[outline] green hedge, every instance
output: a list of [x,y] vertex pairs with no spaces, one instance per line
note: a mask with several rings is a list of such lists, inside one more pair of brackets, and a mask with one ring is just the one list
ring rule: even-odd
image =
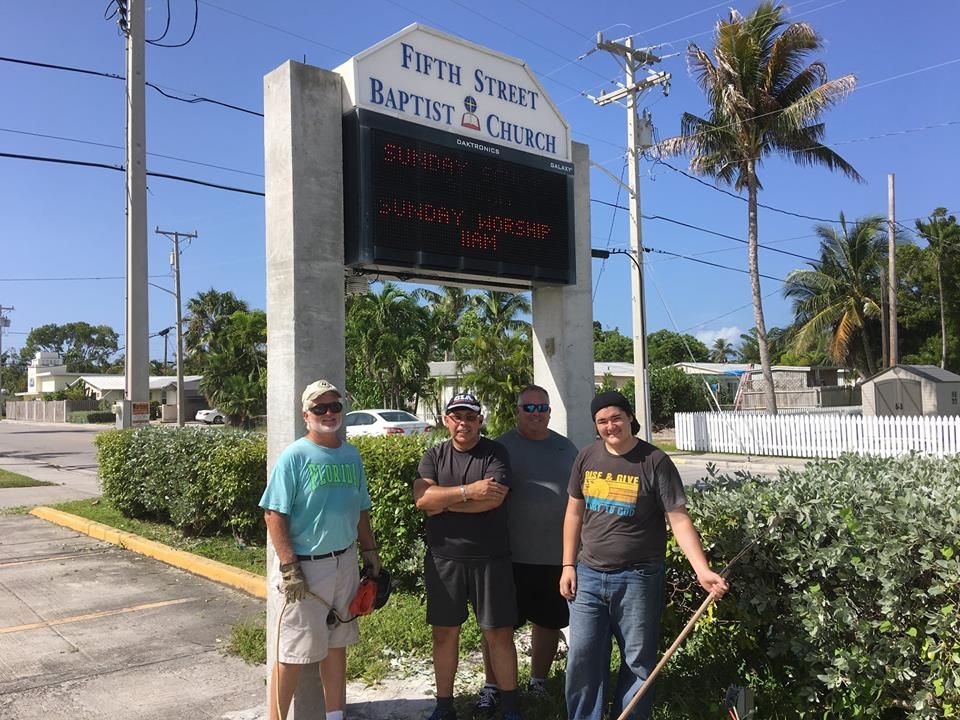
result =
[[256,506],[266,484],[266,444],[263,435],[236,431],[214,432],[199,428],[177,428],[145,427],[102,433],[96,437],[101,486],[104,495],[118,510],[131,517],[167,520],[187,534],[197,534],[228,531],[246,541],[259,541],[265,533],[261,510]]
[[[200,428],[144,428],[104,432],[96,437],[102,490],[105,497],[126,516],[169,521],[188,534],[230,531],[246,542],[260,543],[265,534],[259,501],[266,483],[266,440],[262,434],[235,431],[215,432]],[[420,458],[431,439],[426,436],[360,438],[353,442],[361,453],[373,502],[371,522],[380,547],[381,558],[401,587],[414,588],[420,584],[423,552],[423,517],[412,502],[412,484]]]
[[[784,518],[733,572],[732,591],[699,626],[674,659],[659,691],[671,700],[672,717],[721,717],[719,702],[729,684],[749,684],[757,693],[757,718],[907,718],[915,720],[957,716],[960,708],[960,468],[957,459],[881,459],[850,456],[809,465],[803,473],[783,472],[775,481],[740,476],[715,478],[690,496],[691,511],[716,566],[728,560],[777,513]],[[668,553],[669,603],[665,615],[664,644],[673,639],[703,597],[674,543]]]
[[97,410],[98,411],[73,411],[69,413],[68,422],[73,423],[116,423],[116,417],[113,412]]

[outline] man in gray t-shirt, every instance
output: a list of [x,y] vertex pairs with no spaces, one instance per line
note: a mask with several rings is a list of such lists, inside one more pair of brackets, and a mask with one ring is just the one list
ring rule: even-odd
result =
[[[519,614],[519,625],[531,621],[531,675],[528,690],[533,694],[545,693],[545,681],[556,653],[561,629],[569,623],[568,602],[558,593],[561,571],[563,522],[567,504],[567,484],[577,449],[567,438],[549,429],[550,414],[549,395],[541,386],[529,385],[519,393],[517,404],[517,426],[496,439],[509,451],[512,476],[511,491],[505,503]],[[475,709],[475,716],[491,716],[495,709],[499,693],[485,653],[486,682]]]

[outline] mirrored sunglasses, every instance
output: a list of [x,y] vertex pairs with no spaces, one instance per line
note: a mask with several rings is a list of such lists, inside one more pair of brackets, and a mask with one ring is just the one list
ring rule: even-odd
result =
[[551,407],[548,403],[544,403],[540,404],[524,404],[519,406],[524,412],[529,413],[537,412],[544,413],[549,412]]
[[321,416],[327,413],[328,411],[332,413],[340,413],[343,409],[343,404],[339,401],[335,401],[328,403],[318,403],[308,409],[309,412],[317,416]]

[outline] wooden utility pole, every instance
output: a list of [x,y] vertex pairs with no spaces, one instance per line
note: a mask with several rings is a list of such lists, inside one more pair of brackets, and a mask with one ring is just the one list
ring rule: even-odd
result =
[[647,112],[638,118],[637,107],[637,95],[658,84],[663,84],[665,93],[669,87],[670,74],[665,72],[650,73],[648,77],[638,81],[635,74],[643,67],[660,62],[660,58],[645,49],[633,49],[633,37],[626,37],[624,43],[604,40],[602,34],[597,34],[597,49],[606,51],[623,59],[626,69],[625,87],[593,99],[600,106],[626,98],[629,177],[630,239],[630,250],[636,269],[631,275],[633,318],[633,353],[635,384],[635,416],[641,426],[640,436],[648,442],[652,439],[647,358],[642,237],[639,177],[639,158],[644,148],[652,145],[652,119]]
[[896,222],[895,217],[895,177],[892,172],[888,177],[888,279],[889,343],[889,367],[895,366],[899,363],[897,320],[897,300],[896,293],[897,287],[895,231]]

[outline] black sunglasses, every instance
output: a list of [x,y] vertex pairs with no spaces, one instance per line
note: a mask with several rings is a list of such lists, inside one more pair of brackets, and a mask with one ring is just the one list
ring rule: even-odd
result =
[[542,413],[546,413],[550,411],[550,405],[547,403],[543,403],[539,404],[524,404],[519,406],[524,412],[528,413],[532,413],[536,411]]
[[308,412],[320,417],[329,411],[332,413],[340,413],[343,409],[343,404],[339,401],[335,401],[328,403],[319,403],[309,408]]

